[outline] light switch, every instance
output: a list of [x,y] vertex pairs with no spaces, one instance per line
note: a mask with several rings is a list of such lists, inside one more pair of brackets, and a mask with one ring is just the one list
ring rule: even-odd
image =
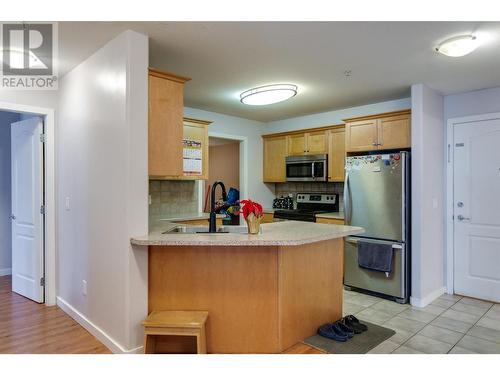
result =
[[437,198],[433,198],[432,201],[432,205],[433,209],[437,209],[438,207],[438,200]]

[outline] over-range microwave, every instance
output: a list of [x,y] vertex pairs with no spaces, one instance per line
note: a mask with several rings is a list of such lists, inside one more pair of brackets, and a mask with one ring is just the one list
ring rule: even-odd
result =
[[328,158],[326,154],[322,154],[318,155],[290,156],[286,157],[286,181],[296,182],[307,181],[325,182],[328,181],[328,173],[327,160]]

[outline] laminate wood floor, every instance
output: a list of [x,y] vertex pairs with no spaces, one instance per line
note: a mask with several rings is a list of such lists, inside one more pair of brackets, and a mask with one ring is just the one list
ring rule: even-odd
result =
[[[21,353],[26,354],[90,354],[111,353],[105,346],[57,306],[48,307],[34,302],[11,291],[11,276],[1,276],[0,281],[0,354],[7,354]],[[298,343],[283,352],[283,354],[325,354],[325,353],[303,343]]]
[[0,281],[0,353],[51,354],[84,354],[112,353],[104,345],[58,307],[54,306],[48,307],[42,304],[38,304],[11,291],[11,276],[1,276]]

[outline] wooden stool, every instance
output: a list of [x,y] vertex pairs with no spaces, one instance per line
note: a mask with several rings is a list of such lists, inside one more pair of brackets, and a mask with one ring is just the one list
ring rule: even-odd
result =
[[156,336],[169,336],[195,336],[197,341],[197,354],[206,354],[206,342],[205,325],[208,315],[208,311],[153,311],[142,324],[145,328],[144,347],[144,353],[155,353]]

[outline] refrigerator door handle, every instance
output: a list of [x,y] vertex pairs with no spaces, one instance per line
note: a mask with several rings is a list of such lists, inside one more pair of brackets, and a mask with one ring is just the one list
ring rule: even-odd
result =
[[350,226],[351,218],[351,208],[349,190],[349,173],[347,170],[346,173],[345,178],[344,195],[343,199],[344,207],[345,223]]

